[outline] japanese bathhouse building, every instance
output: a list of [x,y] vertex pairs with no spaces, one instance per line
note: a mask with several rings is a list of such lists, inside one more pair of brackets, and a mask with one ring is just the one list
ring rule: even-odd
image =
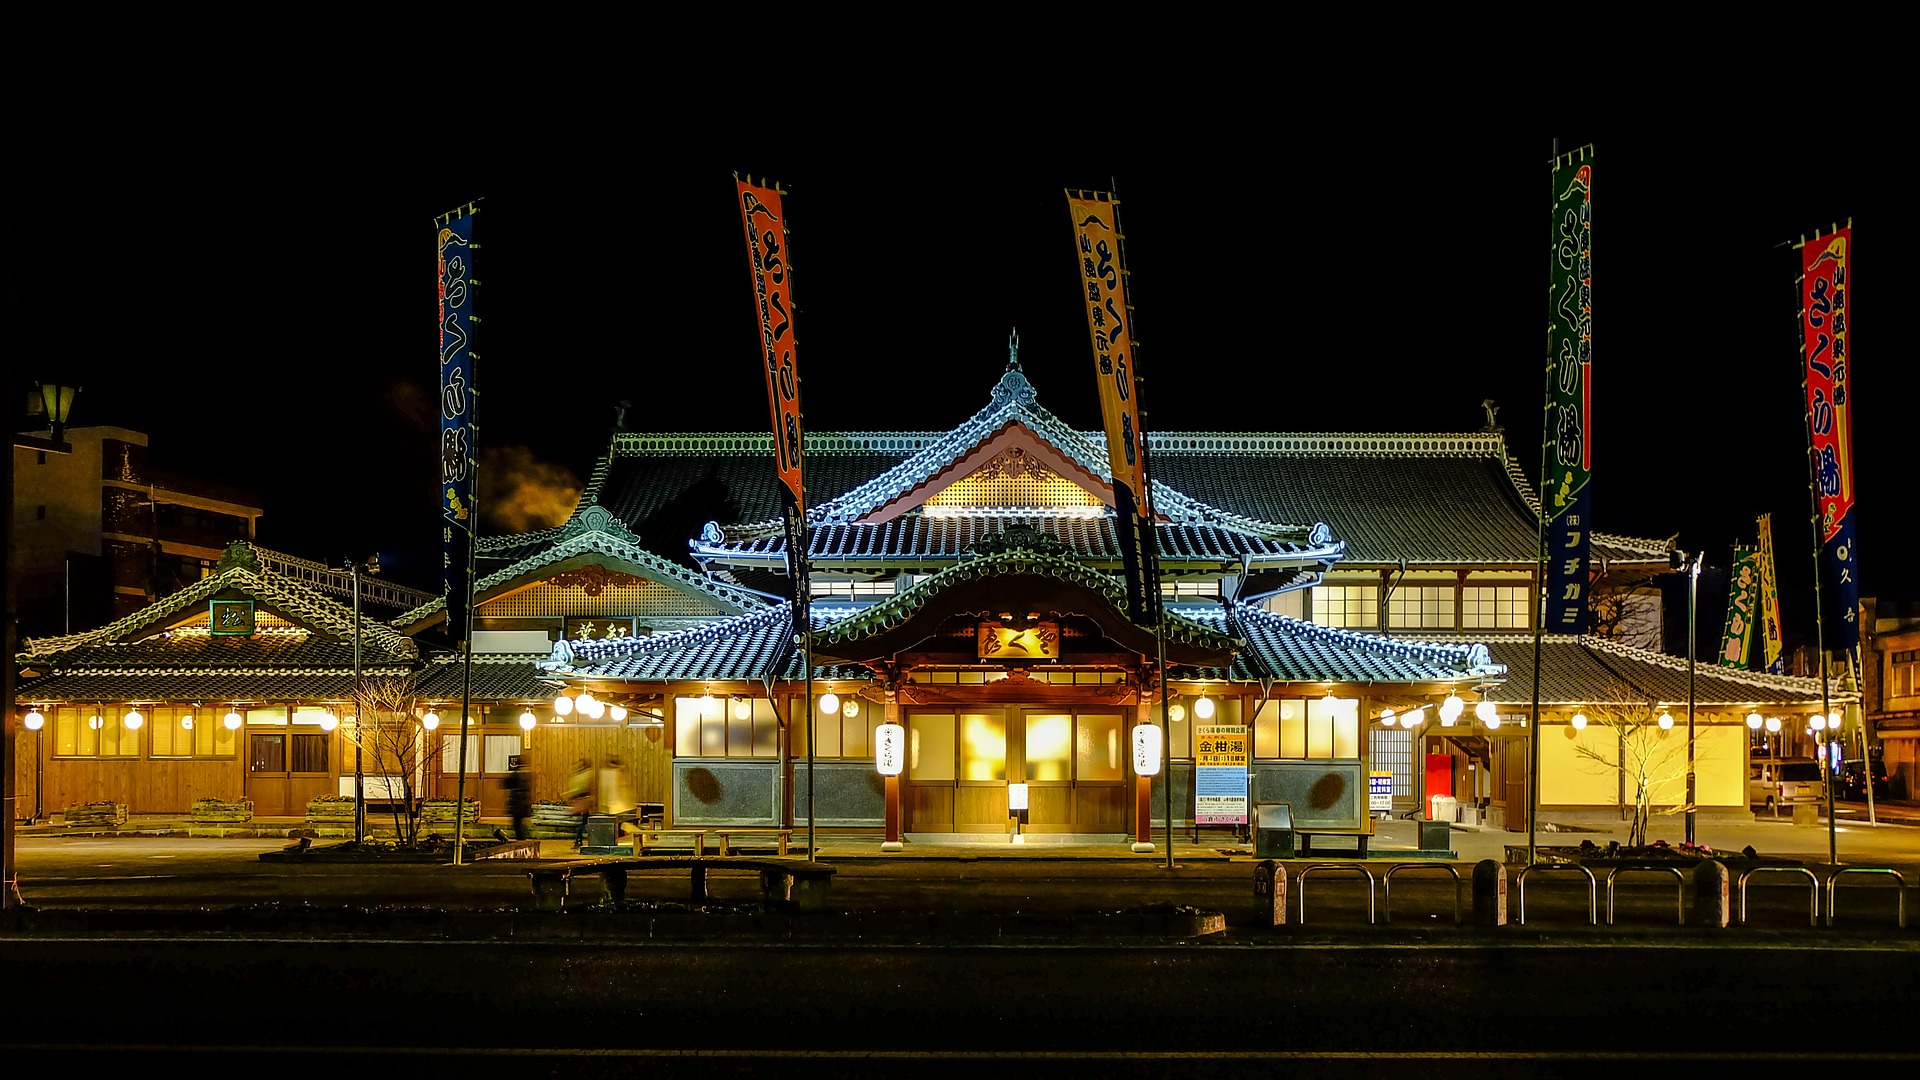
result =
[[[1166,626],[1161,636],[1127,617],[1103,436],[1075,431],[1042,406],[1016,358],[980,410],[949,429],[809,433],[805,456],[812,548],[811,673],[797,649],[769,434],[616,432],[563,526],[481,539],[471,663],[441,638],[442,600],[393,594],[354,623],[345,580],[317,581],[284,558],[238,544],[212,576],[96,631],[25,642],[18,701],[48,718],[41,732],[23,734],[21,783],[46,809],[111,800],[137,813],[180,813],[195,797],[253,798],[256,816],[299,815],[308,797],[351,790],[351,649],[358,638],[363,674],[403,688],[391,710],[415,728],[414,790],[479,798],[483,816],[504,811],[499,779],[515,754],[532,762],[536,800],[559,800],[575,761],[621,760],[643,801],[677,824],[875,829],[884,817],[874,732],[889,721],[906,729],[900,808],[906,836],[1004,838],[1022,793],[1029,834],[1126,839],[1139,829],[1128,735],[1137,724],[1161,725],[1167,766],[1153,779],[1152,814],[1160,826],[1169,783],[1176,826],[1193,825],[1195,766],[1208,726],[1240,729],[1246,748],[1250,802],[1290,802],[1297,828],[1368,835],[1373,826],[1370,774],[1386,774],[1398,812],[1450,793],[1490,824],[1524,830],[1526,746],[1532,697],[1536,501],[1499,430],[1421,435],[1156,432],[1150,439]],[[1575,712],[1596,701],[1685,710],[1685,661],[1591,637],[1546,636],[1539,665],[1544,728],[1541,805],[1569,812],[1618,810],[1618,776],[1569,751],[1604,725],[1567,735]],[[1749,712],[1785,715],[1821,701],[1818,681],[1702,669],[1697,700],[1701,809],[1745,813]],[[1666,543],[1599,534],[1594,570],[1630,588],[1668,570]],[[252,617],[249,634],[220,634],[216,622],[229,605]],[[462,701],[472,702],[464,769],[456,735]]]

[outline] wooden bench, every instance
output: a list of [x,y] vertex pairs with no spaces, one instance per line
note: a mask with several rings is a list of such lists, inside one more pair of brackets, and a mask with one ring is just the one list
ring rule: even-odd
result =
[[697,905],[708,900],[707,874],[710,869],[759,872],[763,901],[770,906],[817,912],[824,908],[826,892],[836,867],[807,860],[695,855],[691,856],[638,856],[625,858],[569,861],[528,871],[538,910],[564,910],[572,876],[595,875],[601,877],[608,896],[616,903],[624,900],[629,873],[658,869],[687,869],[690,874],[690,900]]
[[1297,854],[1301,857],[1307,857],[1311,850],[1311,838],[1316,835],[1349,836],[1356,838],[1358,847],[1358,857],[1365,858],[1368,854],[1369,843],[1375,832],[1371,818],[1362,828],[1297,828],[1293,830],[1298,842]]
[[772,842],[777,848],[778,854],[784,856],[789,854],[791,836],[794,830],[789,828],[741,827],[709,829],[709,833],[717,838],[719,855],[725,856],[730,854],[730,840],[742,846],[753,841]]
[[706,837],[712,830],[704,828],[678,828],[655,826],[644,826],[636,827],[630,825],[623,827],[632,837],[636,856],[645,855],[648,847],[678,847],[683,845],[662,843],[664,837],[685,837],[689,840],[684,846],[690,847],[695,855],[706,855]]

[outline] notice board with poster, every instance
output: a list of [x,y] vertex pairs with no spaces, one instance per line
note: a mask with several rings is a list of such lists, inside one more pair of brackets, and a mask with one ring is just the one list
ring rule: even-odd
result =
[[1242,725],[1196,726],[1193,732],[1196,770],[1195,785],[1195,824],[1246,824],[1248,820],[1248,731]]
[[1392,811],[1393,787],[1393,779],[1391,771],[1381,771],[1375,770],[1368,773],[1369,807],[1371,812]]

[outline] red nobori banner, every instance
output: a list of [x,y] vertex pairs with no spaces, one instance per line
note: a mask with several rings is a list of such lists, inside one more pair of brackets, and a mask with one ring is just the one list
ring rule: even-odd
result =
[[1117,491],[1124,486],[1132,504],[1128,509],[1143,518],[1150,515],[1140,423],[1135,390],[1134,343],[1131,333],[1131,312],[1126,295],[1126,273],[1120,263],[1120,244],[1115,201],[1107,194],[1067,192],[1074,227],[1112,475]]
[[787,488],[799,513],[804,516],[805,502],[802,469],[802,427],[799,396],[799,381],[795,365],[791,285],[787,256],[788,234],[779,189],[735,180],[754,277],[755,296],[773,427],[776,466],[781,483]]
[[1826,649],[1850,649],[1859,641],[1857,549],[1852,511],[1855,502],[1851,432],[1853,359],[1849,356],[1851,223],[1802,245],[1801,326],[1808,429],[1819,519],[1821,591],[1818,595]]

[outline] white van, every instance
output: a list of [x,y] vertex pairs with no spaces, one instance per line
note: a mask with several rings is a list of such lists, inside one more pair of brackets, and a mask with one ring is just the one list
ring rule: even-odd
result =
[[1755,759],[1751,764],[1749,784],[1750,802],[1753,806],[1770,810],[1777,806],[1790,806],[1797,803],[1825,801],[1824,779],[1818,762],[1812,758]]

